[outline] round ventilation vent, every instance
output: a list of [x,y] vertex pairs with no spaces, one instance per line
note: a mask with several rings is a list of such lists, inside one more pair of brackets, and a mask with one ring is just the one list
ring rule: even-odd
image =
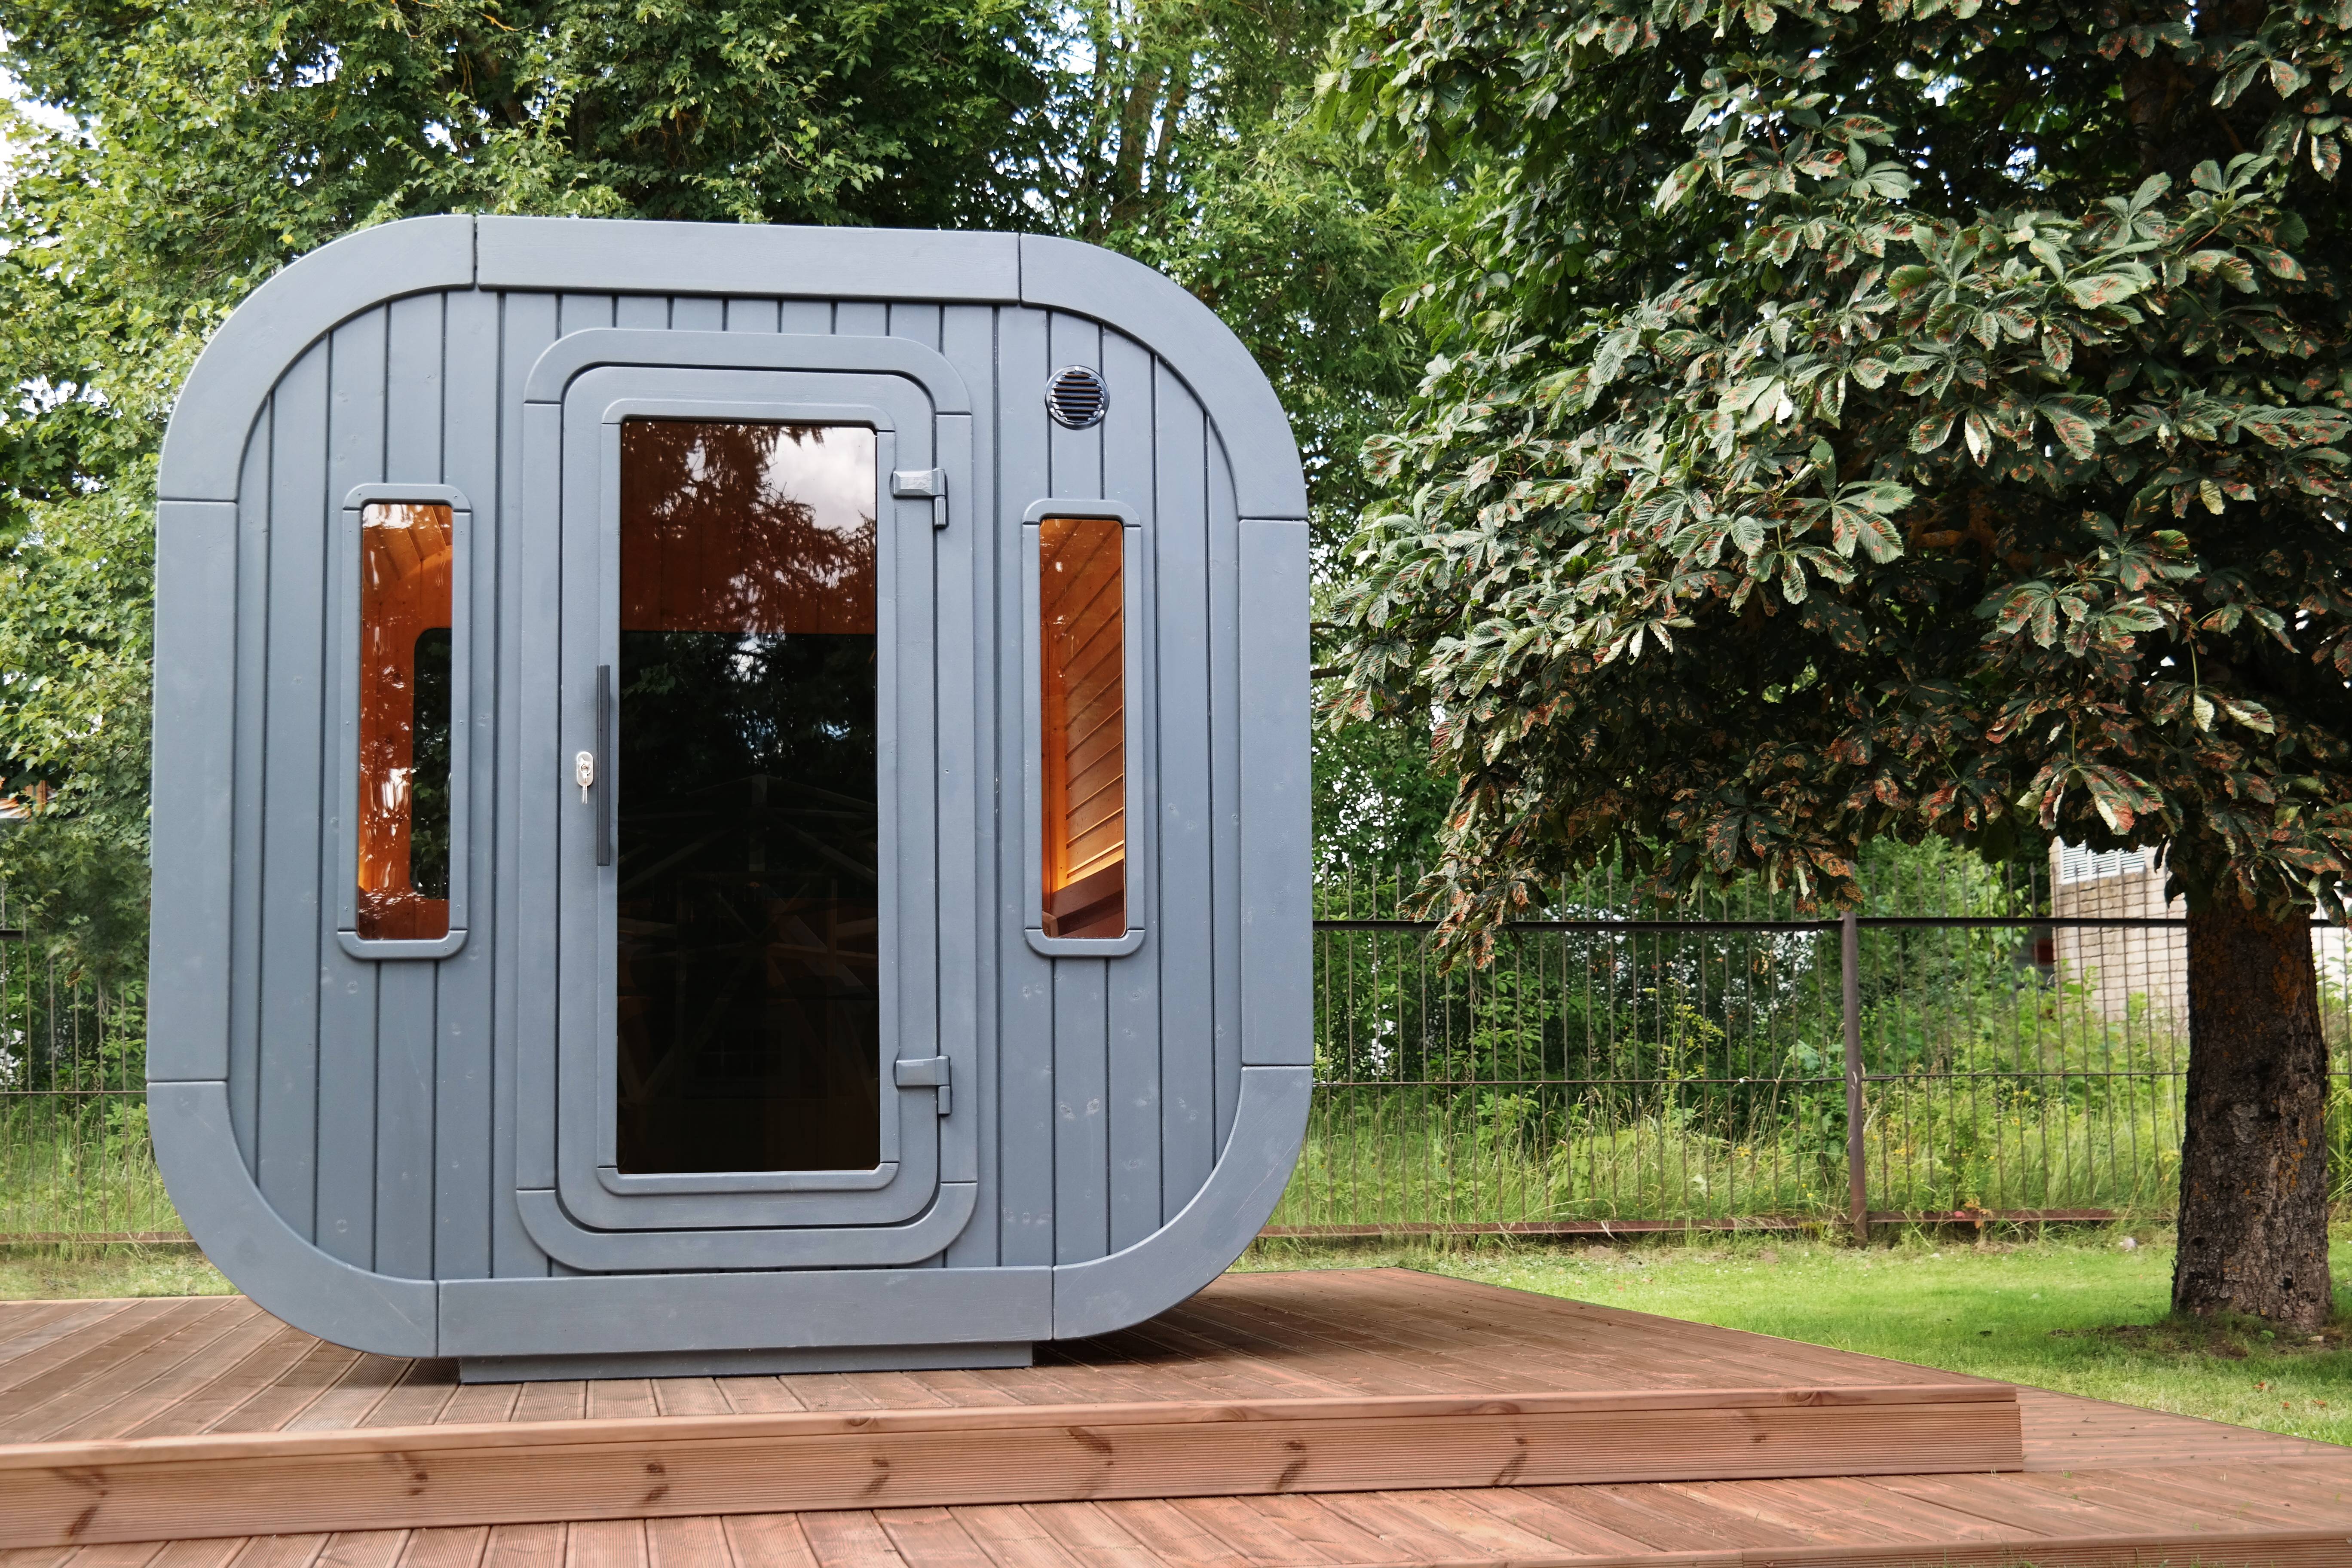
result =
[[1074,429],[1087,428],[1100,422],[1108,408],[1108,388],[1098,373],[1087,366],[1070,366],[1055,373],[1048,384],[1045,402],[1054,419],[1062,426]]

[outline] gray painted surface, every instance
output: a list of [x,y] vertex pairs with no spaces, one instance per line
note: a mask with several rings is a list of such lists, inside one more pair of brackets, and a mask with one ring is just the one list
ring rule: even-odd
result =
[[[563,1356],[849,1356],[856,1364],[1001,1364],[1034,1341],[1114,1329],[1177,1301],[1231,1261],[1271,1210],[1297,1153],[1309,1086],[1304,485],[1278,405],[1235,339],[1190,296],[1133,262],[1066,242],[1008,237],[450,217],[373,228],[294,264],[230,319],[193,373],[165,445],[159,519],[157,778],[155,875],[152,1093],[158,1155],[188,1224],[232,1279],[291,1322],[364,1350],[467,1357],[469,1375],[581,1374]],[[914,1158],[917,1203],[828,1213],[762,1175],[633,1186],[559,1123],[564,983],[611,933],[553,890],[593,869],[563,811],[581,682],[555,645],[608,570],[542,518],[547,499],[604,483],[593,440],[566,461],[565,390],[626,384],[646,364],[670,366],[622,395],[677,397],[676,377],[792,375],[842,386],[902,385],[885,466],[942,476],[884,500],[902,573],[885,609],[896,700],[922,722],[898,737],[893,832],[935,847],[902,887],[893,1096],[921,1112],[891,1125],[892,1169],[832,1185],[830,1203],[888,1192]],[[358,494],[467,501],[460,574],[464,935],[452,952],[392,957],[339,940],[350,874],[346,678],[353,605],[337,592],[344,502]],[[1030,564],[1021,520],[1055,498],[1120,516],[1130,547],[1132,930],[1117,943],[1035,940]],[[1069,432],[1046,416],[1045,380],[1072,363],[1098,368],[1112,396],[1099,426]]]
[[461,1356],[568,1353],[597,1354],[758,1348],[792,1349],[894,1344],[1026,1342],[1053,1337],[1053,1276],[1046,1268],[961,1270],[901,1268],[642,1276],[601,1275],[532,1280],[449,1281],[440,1285],[440,1354]]
[[875,1371],[956,1370],[1025,1367],[1034,1364],[1034,1347],[1027,1342],[1005,1343],[887,1345],[833,1349],[626,1352],[605,1355],[486,1356],[459,1358],[459,1382],[467,1384],[617,1378],[785,1375]]

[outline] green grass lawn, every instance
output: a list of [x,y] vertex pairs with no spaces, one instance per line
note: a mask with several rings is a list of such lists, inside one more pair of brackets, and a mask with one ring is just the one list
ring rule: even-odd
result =
[[234,1294],[235,1289],[194,1246],[124,1246],[65,1249],[48,1247],[0,1247],[0,1300],[13,1300]]
[[[1387,1264],[1767,1333],[1932,1366],[2341,1443],[2352,1442],[2352,1289],[2338,1288],[2338,1321],[2316,1345],[2237,1325],[2179,1330],[2165,1325],[2172,1263],[2168,1236],[2143,1231],[2128,1251],[2120,1235],[2098,1230],[2057,1239],[1984,1245],[1914,1234],[1867,1250],[1783,1237],[1689,1245],[1677,1238],[1609,1246],[1501,1246],[1489,1242],[1453,1248],[1311,1247],[1286,1242],[1259,1243],[1239,1267],[1256,1268],[1341,1268]],[[2352,1230],[2337,1234],[2338,1281],[2352,1276]]]

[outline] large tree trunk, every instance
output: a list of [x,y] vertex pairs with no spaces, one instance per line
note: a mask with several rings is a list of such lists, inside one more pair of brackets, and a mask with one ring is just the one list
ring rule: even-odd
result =
[[2187,1084],[2174,1309],[2188,1313],[2242,1312],[2300,1330],[2316,1329],[2328,1320],[2333,1300],[2327,1258],[2326,1060],[2308,927],[2301,918],[2276,923],[2224,892],[2188,916],[2188,997],[2191,1046]]

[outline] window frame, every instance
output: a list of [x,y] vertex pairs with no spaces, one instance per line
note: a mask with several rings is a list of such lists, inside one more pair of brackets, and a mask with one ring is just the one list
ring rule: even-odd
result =
[[[336,935],[341,949],[354,958],[373,962],[447,959],[465,946],[469,921],[470,732],[473,726],[472,506],[462,489],[440,483],[365,483],[353,487],[343,498],[335,540],[334,649],[336,670],[336,795],[332,812],[338,881]],[[358,932],[360,740],[362,528],[363,510],[372,504],[446,505],[452,517],[448,931],[434,939],[366,938]]]
[[[1155,893],[1156,827],[1150,804],[1157,703],[1148,678],[1152,601],[1149,580],[1150,556],[1143,521],[1135,507],[1102,498],[1051,497],[1032,503],[1021,519],[1023,694],[1022,757],[1024,804],[1017,851],[1023,862],[1023,932],[1031,950],[1050,957],[1122,957],[1139,951],[1148,938]],[[1045,739],[1041,564],[1041,523],[1047,518],[1114,520],[1120,524],[1126,855],[1126,931],[1118,937],[1057,937],[1044,931]]]

